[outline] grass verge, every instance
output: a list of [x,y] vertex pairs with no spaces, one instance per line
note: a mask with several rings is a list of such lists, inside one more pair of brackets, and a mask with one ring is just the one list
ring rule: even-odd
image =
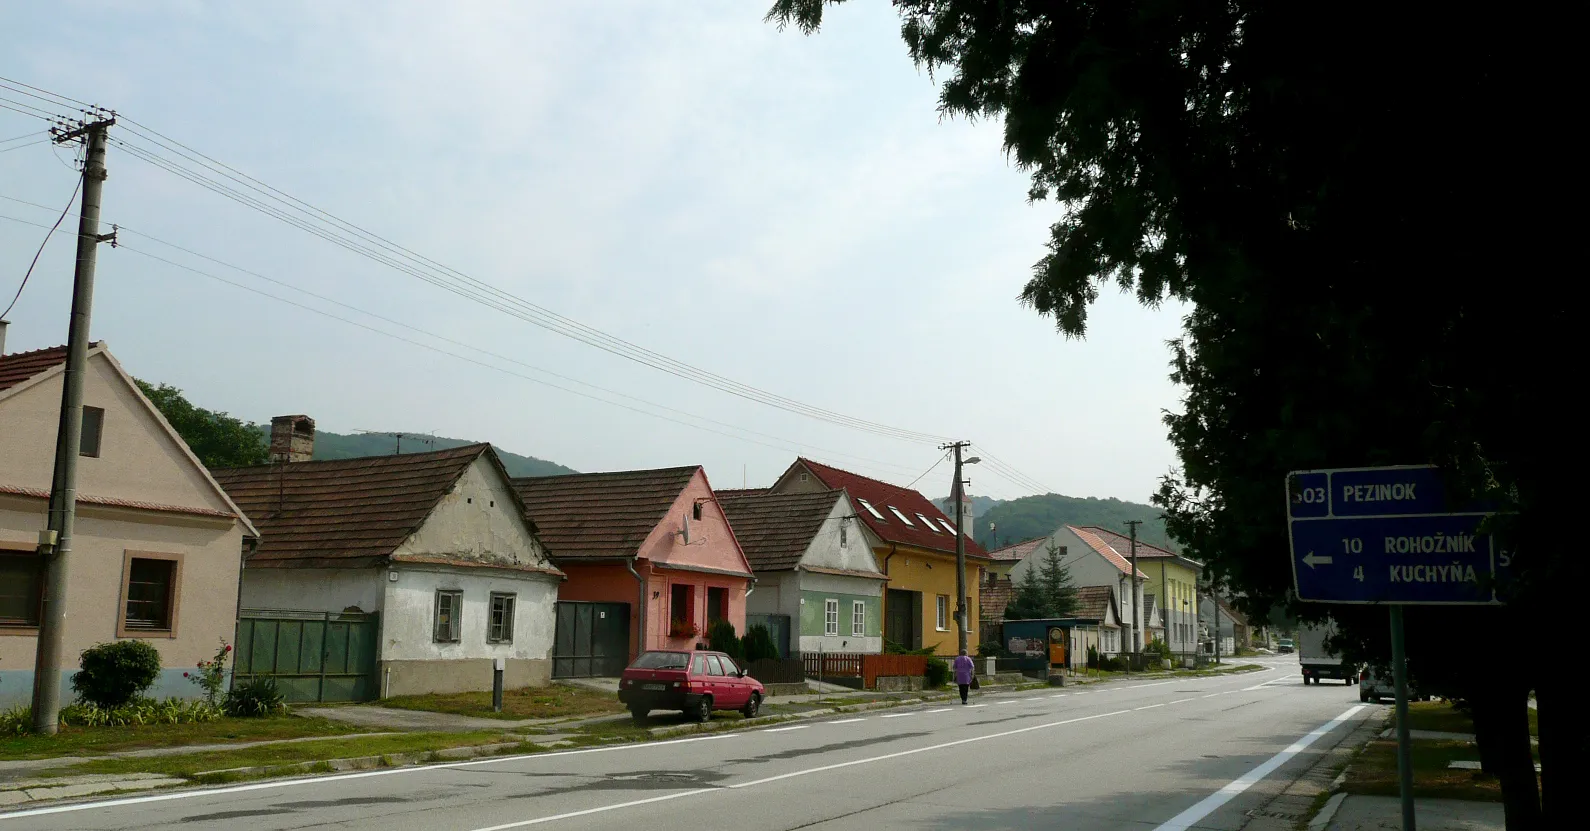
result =
[[[1463,733],[1474,733],[1474,728],[1471,716],[1447,702],[1409,702],[1409,730],[1418,730]],[[1538,736],[1538,712],[1531,707],[1528,713],[1531,736]],[[1393,714],[1391,725],[1395,726],[1395,715]]]
[[172,747],[200,744],[217,744],[342,735],[370,730],[323,719],[282,716],[266,718],[224,718],[207,723],[133,725],[121,727],[66,727],[54,736],[30,735],[0,737],[0,760],[43,759],[66,756],[91,756],[117,751]]
[[555,683],[545,687],[505,690],[502,713],[493,712],[491,692],[402,696],[383,699],[380,705],[389,708],[447,713],[465,716],[511,720],[576,717],[624,712],[615,693],[569,684]]
[[[1499,780],[1481,771],[1449,768],[1447,763],[1458,760],[1479,760],[1478,749],[1469,742],[1413,740],[1411,752],[1414,770],[1414,789],[1416,797],[1453,799],[1477,801],[1500,801],[1502,797]],[[1398,796],[1399,788],[1395,740],[1377,739],[1368,744],[1349,767],[1342,789],[1351,794]]]

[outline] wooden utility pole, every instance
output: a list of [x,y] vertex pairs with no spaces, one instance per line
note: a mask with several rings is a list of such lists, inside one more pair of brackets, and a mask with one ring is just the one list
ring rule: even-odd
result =
[[957,592],[955,618],[957,623],[959,653],[968,653],[967,611],[966,604],[967,597],[964,521],[966,509],[963,484],[963,463],[977,463],[980,459],[963,460],[962,452],[971,442],[961,441],[948,444],[941,448],[952,450],[954,458],[954,471],[953,494],[955,505],[955,522],[956,582]]
[[1137,565],[1137,527],[1142,522],[1138,520],[1130,520],[1125,523],[1129,526],[1130,538],[1130,566],[1131,572],[1129,579],[1133,620],[1132,625],[1132,648],[1133,660],[1140,660],[1140,651],[1142,640],[1143,623],[1141,618],[1140,595],[1137,579],[1138,570]]
[[91,317],[97,247],[101,241],[114,241],[114,234],[99,235],[99,218],[102,187],[106,178],[105,155],[107,129],[116,122],[113,115],[62,132],[54,138],[57,144],[84,138],[86,144],[73,293],[47,527],[40,535],[39,552],[44,572],[44,592],[36,651],[32,713],[34,732],[53,735],[58,730],[68,572],[75,517],[77,463],[81,448],[83,388]]

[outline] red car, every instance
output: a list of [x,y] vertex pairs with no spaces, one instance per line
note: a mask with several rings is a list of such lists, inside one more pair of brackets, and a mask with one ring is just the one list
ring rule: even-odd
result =
[[720,652],[682,650],[678,651],[649,651],[642,654],[621,675],[618,695],[637,721],[643,720],[651,710],[681,710],[698,722],[710,720],[713,710],[738,710],[747,718],[756,717],[765,694],[762,684],[743,670],[728,656]]

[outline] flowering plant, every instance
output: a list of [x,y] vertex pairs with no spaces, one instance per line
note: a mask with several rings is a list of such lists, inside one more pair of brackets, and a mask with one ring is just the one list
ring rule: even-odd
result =
[[694,637],[699,634],[699,629],[693,622],[680,620],[673,620],[670,627],[669,634],[671,638],[687,638]]
[[198,662],[194,671],[184,672],[184,677],[203,688],[205,700],[212,706],[218,706],[222,695],[222,688],[225,682],[225,666],[226,658],[233,648],[222,637],[220,645],[212,660]]

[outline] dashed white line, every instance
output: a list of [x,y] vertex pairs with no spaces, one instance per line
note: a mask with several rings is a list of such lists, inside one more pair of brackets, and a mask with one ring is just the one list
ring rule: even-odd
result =
[[899,718],[912,716],[918,714],[913,712],[909,712],[907,713],[897,713],[885,714],[880,717],[884,718]]
[[1214,697],[1219,695],[1223,693],[1216,692],[1202,696],[1205,699]]
[[1024,699],[1024,701],[1033,702],[1042,700],[1042,697],[1034,697],[1030,698]]
[[1167,704],[1171,705],[1188,702],[1196,699],[1190,697],[1188,698],[1180,699],[1175,701],[1167,702]]
[[834,725],[850,724],[864,721],[867,719],[861,718],[850,718],[852,719],[847,719],[832,721],[827,723]]
[[1066,697],[1067,694],[1058,694],[1049,696],[1050,699],[1057,699],[1061,698]]
[[796,725],[794,726],[790,726],[774,728],[770,728],[763,731],[768,733],[777,732],[784,732],[805,729],[811,725]]
[[967,709],[974,708],[980,708],[988,706],[987,704],[983,703],[978,704],[964,705]]
[[1159,704],[1149,705],[1133,708],[1135,712],[1137,711],[1156,708],[1166,706],[1165,702]]
[[927,714],[948,712],[951,708],[945,707],[947,708],[941,708],[925,711]]
[[1006,705],[1020,703],[1019,701],[1015,700],[1006,700],[995,702],[995,704],[1002,705]]

